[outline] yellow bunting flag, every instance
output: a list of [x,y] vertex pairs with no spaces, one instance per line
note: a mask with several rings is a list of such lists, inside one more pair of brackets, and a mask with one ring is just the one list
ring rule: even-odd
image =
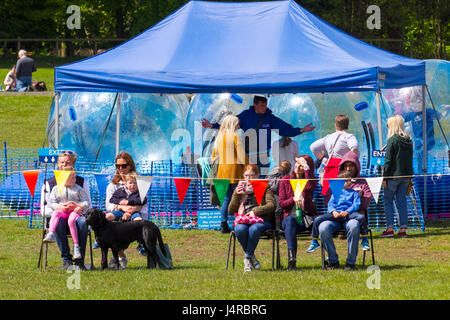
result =
[[56,181],[58,188],[59,194],[61,194],[62,190],[65,185],[68,178],[72,171],[66,171],[54,170],[54,173]]

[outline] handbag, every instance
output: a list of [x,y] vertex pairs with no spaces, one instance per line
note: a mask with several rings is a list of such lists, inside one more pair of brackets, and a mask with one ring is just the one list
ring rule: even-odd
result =
[[[166,255],[163,254],[159,246],[156,246],[157,254],[160,260],[160,268],[163,269],[171,269],[173,268],[172,259],[171,253],[168,244],[164,244],[165,252],[166,250]],[[150,268],[156,268],[155,263],[152,258],[151,260],[150,258]]]
[[[334,144],[333,145],[331,153],[325,165],[325,169],[326,168],[332,157],[334,152],[335,147],[338,141],[342,135],[341,133],[337,138]],[[327,170],[324,170],[319,172],[319,183],[322,187],[323,185],[324,176],[326,171]]]
[[[311,215],[304,211],[303,210],[302,216],[304,225],[307,230],[311,228],[314,222],[314,216]],[[293,206],[290,212],[289,211],[289,215],[296,216],[296,205],[293,205]]]
[[252,217],[241,215],[240,216],[237,212],[235,215],[235,221],[233,225],[240,224],[250,224],[263,223],[263,219],[260,217]]

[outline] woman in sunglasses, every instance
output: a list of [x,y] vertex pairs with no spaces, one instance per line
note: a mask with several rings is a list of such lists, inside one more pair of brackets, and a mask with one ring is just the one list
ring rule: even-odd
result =
[[[121,218],[123,221],[130,220],[130,217],[136,212],[140,212],[143,219],[147,219],[148,212],[147,205],[142,206],[118,205],[109,202],[113,194],[120,188],[125,187],[125,179],[127,175],[136,174],[136,166],[134,161],[130,154],[122,150],[115,158],[115,162],[116,172],[111,182],[108,184],[106,192],[106,212],[106,218],[111,221],[115,220],[115,215],[111,213],[119,210],[125,213]],[[119,264],[122,269],[126,269],[127,259],[123,250],[119,252]],[[142,254],[141,250],[139,250]]]

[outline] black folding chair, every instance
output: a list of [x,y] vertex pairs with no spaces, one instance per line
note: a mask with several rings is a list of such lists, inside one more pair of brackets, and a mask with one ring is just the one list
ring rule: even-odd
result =
[[[48,250],[48,243],[44,243],[43,240],[46,236],[48,232],[49,222],[50,219],[44,216],[43,221],[43,231],[42,236],[39,256],[38,263],[38,269],[42,270],[43,269],[45,270],[47,266]],[[90,227],[88,227],[89,248],[90,250],[90,259],[91,265],[90,269],[92,270],[94,269],[93,258],[92,241],[92,237]],[[67,238],[71,238],[70,232],[68,230],[67,233]],[[44,261],[42,261],[42,257],[44,253]],[[44,249],[44,244],[45,246],[45,252]]]

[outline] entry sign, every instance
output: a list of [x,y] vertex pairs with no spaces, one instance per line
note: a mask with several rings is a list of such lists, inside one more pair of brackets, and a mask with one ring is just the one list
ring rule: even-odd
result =
[[39,153],[38,151],[39,157],[39,162],[49,164],[56,164],[60,153],[67,152],[67,150],[58,149],[50,148],[39,148]]
[[372,153],[372,160],[371,162],[375,165],[384,165],[385,163],[385,158],[386,152],[384,151],[377,150],[373,150]]

